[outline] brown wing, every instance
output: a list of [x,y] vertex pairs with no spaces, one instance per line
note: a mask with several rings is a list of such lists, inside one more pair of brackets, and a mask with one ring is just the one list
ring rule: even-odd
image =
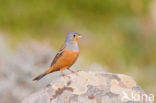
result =
[[64,44],[54,58],[50,66],[50,67],[54,66],[52,65],[55,64],[59,58],[60,58],[64,51],[65,47],[65,46]]

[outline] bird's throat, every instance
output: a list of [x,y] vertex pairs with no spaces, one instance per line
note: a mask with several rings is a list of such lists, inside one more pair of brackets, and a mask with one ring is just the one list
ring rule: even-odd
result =
[[66,49],[74,51],[79,52],[79,48],[78,43],[73,43],[72,41],[67,43],[66,44]]

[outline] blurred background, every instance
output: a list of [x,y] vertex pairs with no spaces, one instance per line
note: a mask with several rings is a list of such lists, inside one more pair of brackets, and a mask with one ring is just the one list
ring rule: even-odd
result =
[[33,82],[32,78],[49,68],[51,62],[57,51],[62,46],[66,33],[73,31],[83,34],[83,39],[80,40],[80,46],[81,52],[80,57],[72,69],[79,70],[101,71],[124,74],[132,76],[147,94],[156,94],[156,84],[155,80],[156,76],[156,8],[156,0],[88,0],[70,0],[66,1],[62,0],[0,0],[0,99],[0,103],[18,103],[32,93],[44,87],[52,80],[61,75],[59,73],[55,73],[48,76],[38,82]]

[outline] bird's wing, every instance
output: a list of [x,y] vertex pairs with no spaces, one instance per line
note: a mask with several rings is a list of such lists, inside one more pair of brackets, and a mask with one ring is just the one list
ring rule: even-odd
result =
[[54,66],[52,65],[55,64],[59,58],[60,58],[63,53],[66,46],[64,45],[66,44],[64,44],[56,55],[53,60],[50,66],[50,67]]

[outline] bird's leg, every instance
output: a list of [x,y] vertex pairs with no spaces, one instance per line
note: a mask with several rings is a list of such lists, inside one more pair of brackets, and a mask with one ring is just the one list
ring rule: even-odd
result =
[[68,68],[68,69],[70,72],[75,74],[78,75],[77,72],[78,71],[74,71]]
[[60,70],[63,77],[66,76],[63,72],[62,68],[61,70]]
[[76,72],[68,68],[68,70],[72,73],[76,73]]
[[63,77],[67,77],[69,76],[63,73],[63,69],[60,69],[61,73]]

